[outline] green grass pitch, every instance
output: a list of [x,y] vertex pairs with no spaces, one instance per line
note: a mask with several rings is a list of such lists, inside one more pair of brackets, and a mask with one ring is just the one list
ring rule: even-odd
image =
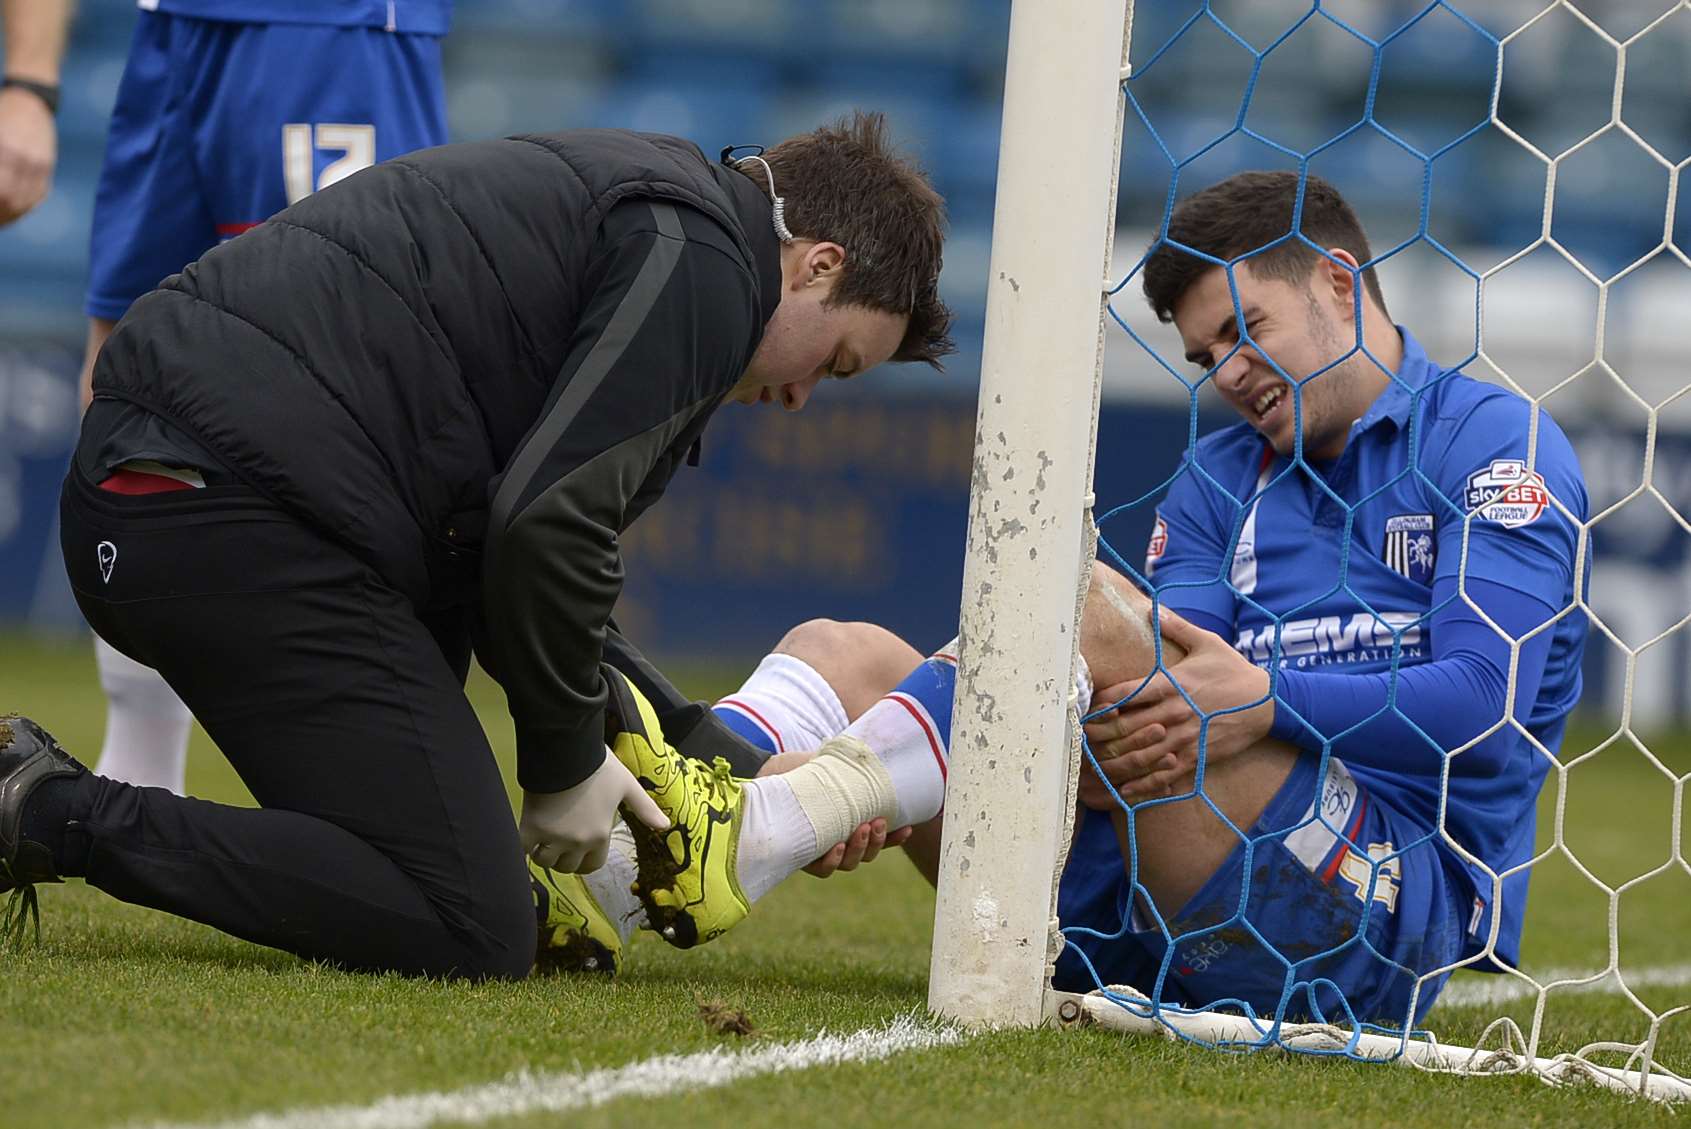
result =
[[[821,882],[801,875],[760,904],[744,927],[696,953],[675,952],[649,936],[635,944],[621,980],[545,979],[513,985],[465,985],[343,974],[223,937],[209,929],[118,903],[78,883],[42,889],[42,945],[0,957],[0,1125],[15,1129],[211,1121],[479,1085],[523,1070],[573,1072],[728,1045],[752,1047],[859,1029],[923,1009],[933,896],[902,859],[889,857],[857,873]],[[1336,1125],[1653,1125],[1683,1122],[1670,1108],[1584,1088],[1555,1091],[1527,1078],[1453,1079],[1405,1069],[1275,1055],[1236,1056],[1091,1030],[994,1033],[881,1061],[767,1075],[715,1090],[657,1098],[630,1097],[564,1114],[506,1118],[496,1125],[796,1125],[830,1119],[911,1126],[977,1124]],[[1620,746],[1575,770],[1567,810],[1568,841],[1597,877],[1619,882],[1669,861],[1675,783]],[[0,706],[36,716],[77,754],[94,756],[104,713],[88,648],[5,638]],[[1679,864],[1619,899],[1620,954],[1624,969],[1682,970],[1639,992],[1657,1010],[1691,1000],[1683,975],[1691,929],[1691,876]],[[1524,957],[1528,968],[1599,968],[1607,961],[1608,902],[1566,860],[1554,860],[1536,875]],[[1619,995],[1552,996],[1548,1013],[1557,1051],[1597,1039],[1640,1038],[1642,1015]],[[199,733],[190,758],[190,788],[208,798],[241,801],[244,790]],[[470,688],[508,772],[512,739],[498,690],[479,676]],[[1446,1041],[1471,1041],[1494,1010],[1439,1007],[1430,1024]],[[744,1010],[758,1031],[751,1039],[713,1033],[700,1021],[698,1003],[713,1000]],[[1691,1069],[1691,1015],[1665,1023],[1658,1056],[1682,1071]],[[1691,769],[1691,738],[1679,735],[1653,743],[1682,781]],[[691,680],[699,693],[727,686],[741,671],[722,669]],[[1591,747],[1593,733],[1570,736],[1569,749]],[[1507,1008],[1525,1024],[1530,1000]]]

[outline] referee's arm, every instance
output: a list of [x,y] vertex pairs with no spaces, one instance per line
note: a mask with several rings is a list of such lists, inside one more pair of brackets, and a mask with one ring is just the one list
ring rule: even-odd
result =
[[676,206],[631,201],[617,207],[625,231],[611,238],[588,270],[592,287],[560,375],[544,410],[509,462],[493,501],[483,576],[486,640],[492,669],[505,689],[516,728],[519,784],[529,792],[561,792],[590,776],[603,762],[605,690],[600,672],[609,618],[624,579],[618,541],[629,507],[656,470],[667,472],[677,440],[714,407],[742,373],[760,324],[755,285],[746,266],[711,245],[687,239]]

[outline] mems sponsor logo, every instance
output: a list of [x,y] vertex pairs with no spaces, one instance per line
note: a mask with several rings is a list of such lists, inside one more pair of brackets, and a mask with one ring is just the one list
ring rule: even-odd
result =
[[1425,658],[1421,612],[1387,612],[1377,614],[1360,612],[1348,617],[1328,616],[1283,621],[1278,628],[1272,622],[1260,628],[1245,628],[1239,632],[1234,645],[1239,652],[1260,666],[1269,663],[1273,657],[1278,629],[1281,665],[1296,667],[1324,666],[1328,664],[1389,661],[1401,632],[1402,660]]

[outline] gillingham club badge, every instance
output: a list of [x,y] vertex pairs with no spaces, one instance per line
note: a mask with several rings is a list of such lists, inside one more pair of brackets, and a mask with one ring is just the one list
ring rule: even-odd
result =
[[1436,555],[1433,514],[1428,513],[1395,515],[1387,519],[1382,555],[1385,564],[1402,575],[1420,584],[1431,585]]

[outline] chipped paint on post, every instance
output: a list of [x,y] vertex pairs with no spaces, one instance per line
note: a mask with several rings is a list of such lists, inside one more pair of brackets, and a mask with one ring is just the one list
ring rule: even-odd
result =
[[930,987],[931,1009],[972,1024],[1034,1024],[1042,1020],[1058,861],[1065,850],[1073,789],[1069,713],[1081,581],[1090,568],[1091,532],[1088,508],[1105,309],[1102,289],[1113,227],[1128,0],[1014,0],[981,386],[959,630],[959,663]]

